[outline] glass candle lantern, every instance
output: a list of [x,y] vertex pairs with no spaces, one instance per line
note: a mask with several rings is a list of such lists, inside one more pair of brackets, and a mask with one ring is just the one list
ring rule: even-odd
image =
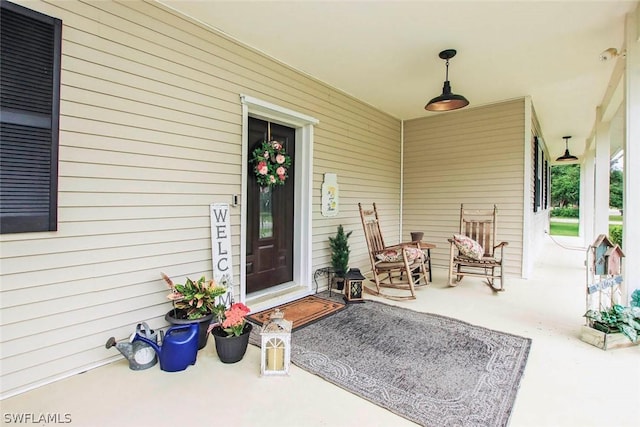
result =
[[346,303],[361,302],[365,302],[362,295],[363,289],[363,281],[365,278],[361,273],[359,269],[353,268],[348,271],[345,280],[345,294],[344,299]]
[[284,313],[277,309],[270,315],[270,320],[263,325],[261,336],[261,375],[285,375],[289,374],[291,337],[292,322],[284,319]]

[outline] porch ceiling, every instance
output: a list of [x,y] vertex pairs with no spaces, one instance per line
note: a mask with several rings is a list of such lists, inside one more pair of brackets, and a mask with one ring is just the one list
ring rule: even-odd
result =
[[[563,135],[572,135],[569,151],[581,157],[595,120],[596,108],[603,98],[613,71],[615,60],[600,62],[599,54],[609,47],[622,50],[625,14],[637,7],[635,1],[381,1],[218,1],[158,0],[163,3],[332,86],[400,119],[410,119],[436,114],[423,110],[427,101],[441,93],[445,68],[437,53],[446,48],[456,48],[459,54],[450,62],[450,79],[454,93],[462,94],[470,100],[470,108],[528,95],[532,98],[552,160],[563,153],[564,147]],[[613,135],[612,142],[619,145],[620,136]]]

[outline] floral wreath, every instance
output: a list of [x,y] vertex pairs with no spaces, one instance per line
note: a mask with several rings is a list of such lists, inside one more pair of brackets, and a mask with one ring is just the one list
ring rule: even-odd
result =
[[291,165],[291,158],[286,153],[281,143],[277,141],[274,140],[270,141],[263,141],[253,152],[252,162],[254,166],[254,170],[256,175],[256,180],[258,184],[264,187],[268,187],[276,185],[283,185],[288,176],[288,169]]

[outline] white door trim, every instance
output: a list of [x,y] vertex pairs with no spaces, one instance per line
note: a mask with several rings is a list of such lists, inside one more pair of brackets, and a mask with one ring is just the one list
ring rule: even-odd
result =
[[[314,126],[320,121],[312,117],[251,96],[241,94],[242,112],[242,177],[241,210],[240,267],[240,301],[246,301],[246,261],[247,181],[249,177],[245,165],[249,162],[248,143],[248,120],[249,116],[295,128],[296,135],[294,195],[295,199],[294,210],[294,261],[293,282],[289,287],[302,289],[311,293],[312,286],[312,213],[313,157]],[[282,293],[282,286],[277,286],[272,292],[282,296],[273,298],[273,305],[280,304],[288,298]]]

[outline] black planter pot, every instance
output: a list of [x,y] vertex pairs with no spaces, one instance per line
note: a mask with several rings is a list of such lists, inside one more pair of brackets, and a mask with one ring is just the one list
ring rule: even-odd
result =
[[250,334],[253,324],[246,322],[243,332],[240,336],[227,336],[226,332],[219,326],[215,326],[212,330],[211,333],[214,337],[216,349],[218,356],[223,363],[235,363],[239,361],[243,358],[247,348]]
[[166,321],[173,325],[181,325],[185,324],[198,323],[199,328],[198,333],[198,350],[199,350],[205,347],[207,342],[208,336],[208,329],[212,319],[213,319],[213,314],[208,315],[197,319],[193,319],[181,318],[184,313],[180,310],[170,310],[165,316]]

